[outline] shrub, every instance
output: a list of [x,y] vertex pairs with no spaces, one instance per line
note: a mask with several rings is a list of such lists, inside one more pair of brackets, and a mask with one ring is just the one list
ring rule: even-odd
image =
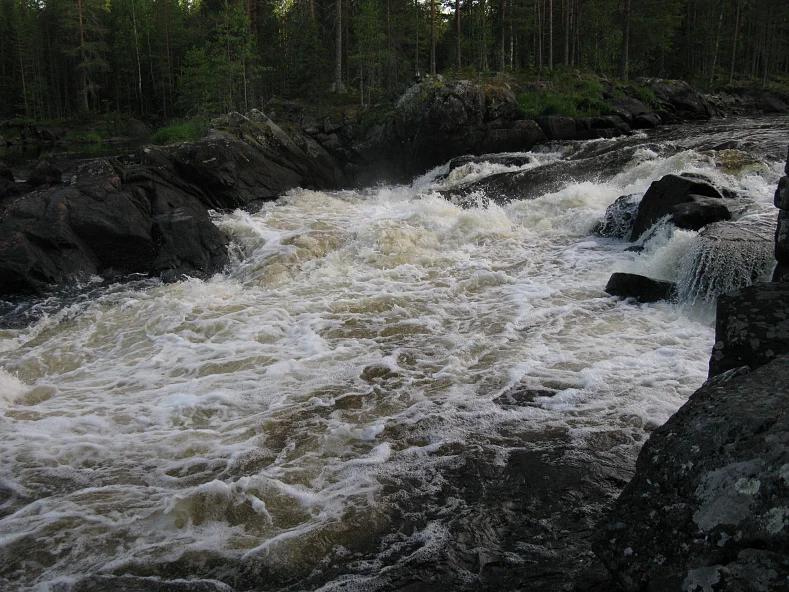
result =
[[193,119],[174,124],[156,131],[151,138],[151,143],[161,145],[187,141],[196,141],[204,136],[208,128],[207,122],[200,119]]

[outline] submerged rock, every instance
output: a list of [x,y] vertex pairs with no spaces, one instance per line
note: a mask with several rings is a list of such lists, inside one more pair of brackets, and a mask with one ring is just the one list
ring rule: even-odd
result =
[[763,366],[779,356],[789,354],[789,283],[761,283],[740,290],[723,294],[718,298],[715,342],[710,360],[709,371],[710,378],[731,369],[746,366],[754,369]]
[[719,295],[748,286],[767,275],[773,266],[773,237],[774,217],[770,215],[754,215],[737,220],[712,223],[702,229],[680,262],[680,275],[679,280],[680,300],[691,302],[699,301],[714,302]]
[[677,287],[674,283],[655,279],[635,274],[617,272],[612,275],[605,288],[605,292],[611,295],[626,298],[631,297],[642,303],[649,303],[664,300],[670,301],[676,299],[677,293]]
[[705,384],[667,423],[654,432],[638,456],[635,475],[621,494],[605,522],[601,524],[593,547],[596,553],[627,592],[713,589],[717,592],[784,591],[789,574],[789,461],[789,413],[782,413],[789,399],[789,357],[783,356],[754,371]]
[[501,154],[483,154],[478,156],[472,155],[465,155],[452,159],[449,164],[449,170],[450,172],[462,166],[472,163],[484,163],[508,166],[523,166],[532,162],[532,157],[525,155]]
[[693,201],[693,195],[715,198],[722,198],[720,192],[712,186],[706,183],[675,175],[666,175],[658,181],[652,183],[640,202],[630,239],[632,241],[636,240],[661,218],[673,214],[673,208],[679,204]]
[[607,208],[603,218],[594,229],[594,233],[603,237],[623,239],[630,236],[635,218],[638,210],[638,206],[641,199],[641,195],[633,194],[634,195],[621,196]]

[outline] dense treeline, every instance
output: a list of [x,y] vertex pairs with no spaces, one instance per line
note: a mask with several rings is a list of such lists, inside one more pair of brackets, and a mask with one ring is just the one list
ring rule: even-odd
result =
[[709,88],[735,80],[763,84],[789,73],[789,3],[785,0],[0,0],[0,116],[55,120],[85,112],[102,113],[118,112],[150,117],[205,116],[233,109],[244,110],[258,106],[270,97],[314,97],[329,90],[354,92],[363,105],[401,91],[417,72],[484,71],[548,72],[561,64],[618,77],[652,76],[686,78]]

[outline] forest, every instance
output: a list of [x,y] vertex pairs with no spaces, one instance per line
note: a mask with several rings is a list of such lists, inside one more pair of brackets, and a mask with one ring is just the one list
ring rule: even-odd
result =
[[45,121],[90,114],[123,114],[151,119],[207,117],[223,112],[261,107],[271,98],[317,100],[331,92],[347,94],[363,106],[393,99],[419,74],[443,73],[450,76],[477,77],[480,73],[505,72],[534,79],[549,78],[556,70],[571,69],[624,79],[647,77],[681,78],[708,89],[734,83],[763,86],[789,78],[789,3],[785,0],[0,0],[0,117]]

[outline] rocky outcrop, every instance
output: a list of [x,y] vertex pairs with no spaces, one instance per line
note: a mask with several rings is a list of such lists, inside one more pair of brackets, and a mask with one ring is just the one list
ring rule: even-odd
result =
[[630,239],[632,241],[636,240],[653,225],[664,216],[673,215],[675,206],[680,204],[694,202],[694,196],[717,198],[723,197],[719,191],[707,183],[674,175],[666,175],[658,181],[652,183],[639,204]]
[[605,293],[623,298],[632,298],[641,303],[649,303],[661,301],[671,301],[676,299],[677,293],[677,285],[671,282],[659,280],[636,274],[616,272],[610,278],[605,288]]
[[690,120],[704,120],[720,116],[724,114],[718,109],[701,93],[692,87],[686,82],[678,80],[648,79],[640,79],[639,82],[653,92],[663,114],[663,119],[667,121]]
[[746,366],[753,369],[763,366],[779,356],[789,354],[789,283],[774,283],[770,284],[756,284],[718,297],[715,342],[710,360],[709,377],[717,375],[729,370]]
[[214,121],[214,128],[203,140],[161,148],[152,146],[143,147],[138,163],[122,163],[116,159],[98,159],[79,166],[69,185],[61,185],[61,172],[45,162],[35,169],[32,182],[12,184],[14,189],[23,184],[28,193],[7,195],[0,203],[0,294],[38,291],[97,274],[116,278],[129,273],[150,273],[171,281],[185,275],[204,277],[221,270],[227,261],[227,239],[209,218],[209,209],[249,207],[260,201],[274,199],[294,187],[330,188],[340,185],[345,180],[331,156],[309,139],[303,142],[304,149],[260,112],[253,112],[247,117],[234,113]]
[[734,371],[702,386],[666,424],[654,432],[639,454],[635,476],[623,491],[597,535],[593,550],[628,592],[704,590],[727,592],[785,590],[789,569],[789,448],[789,413],[783,413],[789,399],[789,357],[780,357],[750,373]]
[[773,276],[773,281],[789,281],[789,154],[787,157],[787,163],[784,170],[787,176],[781,178],[775,193],[774,200],[775,207],[779,209],[779,213],[775,236],[775,257],[777,264]]

